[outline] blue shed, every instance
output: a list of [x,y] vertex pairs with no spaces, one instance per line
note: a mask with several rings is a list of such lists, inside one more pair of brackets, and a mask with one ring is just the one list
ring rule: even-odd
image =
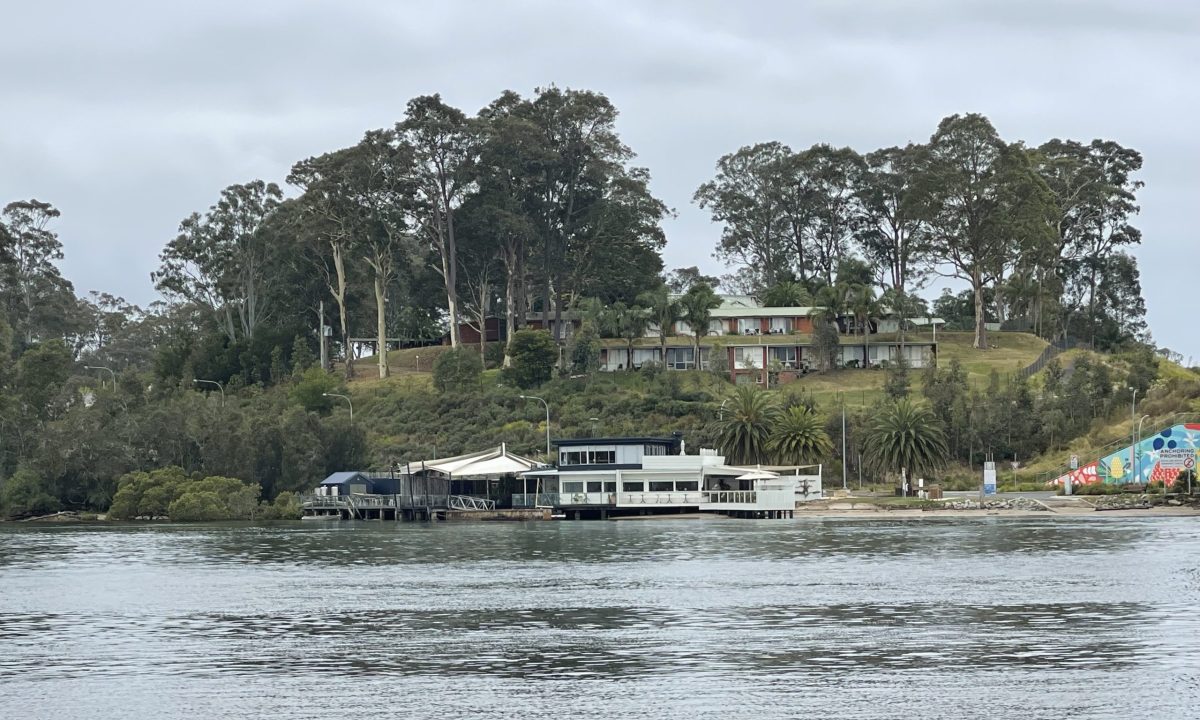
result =
[[360,471],[346,471],[333,473],[321,482],[317,490],[317,495],[338,495],[365,494],[374,492],[372,478]]

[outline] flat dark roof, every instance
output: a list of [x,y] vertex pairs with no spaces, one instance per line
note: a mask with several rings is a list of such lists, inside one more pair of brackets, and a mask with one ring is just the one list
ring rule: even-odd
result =
[[649,444],[673,446],[680,444],[681,437],[617,437],[583,438],[562,439],[552,440],[552,444],[560,447],[603,444],[608,445],[644,445]]

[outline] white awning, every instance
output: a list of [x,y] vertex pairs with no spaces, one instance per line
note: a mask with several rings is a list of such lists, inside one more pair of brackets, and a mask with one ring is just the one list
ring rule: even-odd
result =
[[498,447],[480,452],[440,459],[409,464],[408,468],[415,472],[423,467],[427,471],[432,471],[455,477],[488,477],[522,473],[538,466],[538,463],[507,451],[504,444]]

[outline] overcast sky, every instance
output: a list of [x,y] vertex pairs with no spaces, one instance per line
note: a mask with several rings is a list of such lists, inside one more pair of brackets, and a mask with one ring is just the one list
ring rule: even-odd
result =
[[31,197],[54,203],[64,214],[57,227],[66,249],[64,271],[80,293],[104,289],[143,305],[156,298],[148,276],[183,216],[211,205],[222,187],[256,178],[282,182],[293,161],[356,142],[364,130],[393,124],[413,95],[437,92],[472,114],[506,88],[525,94],[550,83],[605,92],[620,110],[619,131],[653,174],[653,190],[679,213],[667,226],[666,263],[725,272],[711,257],[720,229],[690,202],[696,186],[710,178],[718,156],[757,141],[779,140],[799,149],[821,141],[867,150],[928,138],[942,117],[957,112],[986,113],[1004,138],[1036,145],[1052,137],[1111,139],[1144,153],[1140,262],[1154,340],[1200,361],[1194,299],[1200,271],[1200,240],[1195,229],[1200,186],[1197,75],[1200,70],[1200,3],[1167,1],[937,0],[742,2],[682,0],[665,2],[534,0],[499,2],[306,2],[302,0],[41,2],[7,3],[0,57],[0,203]]

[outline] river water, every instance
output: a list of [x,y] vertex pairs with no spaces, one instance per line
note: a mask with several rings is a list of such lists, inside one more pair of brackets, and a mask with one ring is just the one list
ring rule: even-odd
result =
[[0,526],[0,718],[571,718],[1195,718],[1200,717],[1200,521],[1189,518],[984,518],[913,520],[682,520],[414,525],[385,523],[255,526]]

